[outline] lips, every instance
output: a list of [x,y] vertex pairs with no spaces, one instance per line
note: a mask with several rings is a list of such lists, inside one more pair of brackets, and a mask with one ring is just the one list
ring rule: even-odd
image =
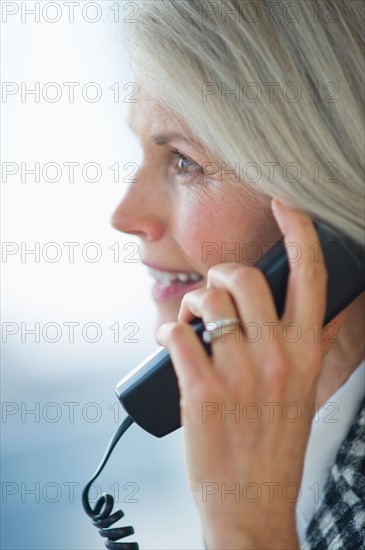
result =
[[149,273],[156,281],[153,287],[152,292],[153,298],[158,301],[159,301],[181,297],[187,292],[199,286],[201,281],[203,280],[203,276],[198,273],[174,270],[159,269],[149,266]]

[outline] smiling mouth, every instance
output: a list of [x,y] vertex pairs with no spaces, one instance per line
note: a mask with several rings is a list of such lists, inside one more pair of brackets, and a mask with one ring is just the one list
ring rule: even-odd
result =
[[174,286],[190,285],[202,280],[203,276],[198,273],[179,272],[173,273],[164,271],[160,271],[156,269],[149,268],[149,273],[155,280],[161,288],[166,288]]

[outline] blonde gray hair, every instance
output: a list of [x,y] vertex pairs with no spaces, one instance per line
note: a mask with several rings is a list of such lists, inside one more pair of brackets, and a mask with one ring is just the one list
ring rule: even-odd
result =
[[211,0],[143,0],[137,2],[138,10],[134,22],[124,25],[132,68],[142,86],[155,98],[176,114],[204,146],[250,187],[269,197],[280,195],[312,216],[326,221],[363,244],[364,236],[364,5],[363,0],[300,1],[278,0]]

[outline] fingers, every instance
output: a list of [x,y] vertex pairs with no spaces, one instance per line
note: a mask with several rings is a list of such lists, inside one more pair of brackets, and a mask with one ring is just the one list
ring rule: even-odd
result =
[[[208,287],[213,287],[229,293],[238,312],[238,316],[241,320],[242,326],[242,339],[245,345],[245,363],[254,360],[257,369],[263,369],[267,362],[267,357],[273,350],[273,346],[281,341],[280,334],[280,322],[277,315],[273,297],[267,282],[263,274],[259,269],[254,267],[227,263],[215,266],[210,269],[208,276]],[[227,357],[228,350],[226,349],[221,352],[222,358]]]
[[[208,289],[201,289],[187,293],[183,298],[180,311],[178,318],[179,322],[189,322],[195,317],[203,318],[207,330],[217,328],[215,321],[226,319],[237,318],[238,322],[226,327],[228,333],[217,337],[212,341],[211,345],[214,353],[215,363],[217,370],[227,374],[227,368],[233,369],[235,363],[239,360],[242,355],[243,337],[239,315],[230,294],[224,289],[210,288]],[[227,355],[227,344],[230,343],[229,352],[229,358]]]
[[248,266],[227,263],[211,267],[208,276],[208,287],[212,287],[225,290],[231,294],[234,304],[245,327],[256,323],[263,327],[263,323],[269,323],[278,321],[276,310],[272,294],[267,282],[262,272],[257,268]]
[[186,324],[170,323],[166,323],[157,331],[156,338],[159,344],[165,347],[169,350],[172,362],[181,387],[185,391],[192,392],[197,385],[203,385],[211,383],[208,378],[211,373],[211,361],[198,337],[190,325]]
[[286,208],[275,198],[272,205],[275,217],[284,235],[284,240],[289,258],[289,276],[285,309],[282,319],[283,323],[294,322],[299,325],[304,341],[314,349],[313,327],[317,322],[321,331],[325,314],[326,304],[327,272],[318,236],[312,221],[308,215],[298,210]]
[[182,304],[179,317],[180,322],[189,322],[194,316],[202,318],[206,322],[237,316],[240,320],[240,327],[231,328],[236,337],[227,335],[224,339],[219,338],[213,341],[218,354],[227,357],[227,349],[221,348],[218,352],[218,343],[224,344],[228,341],[232,343],[244,342],[252,345],[259,343],[254,349],[258,360],[266,353],[263,339],[272,341],[280,323],[277,316],[274,301],[270,289],[264,276],[259,269],[234,263],[218,264],[209,270],[208,279],[208,290],[201,289],[185,295]]
[[204,322],[210,322],[221,318],[236,317],[238,313],[232,300],[228,293],[216,288],[211,288],[209,289],[201,289],[187,293],[183,298],[178,317],[178,321],[182,323],[184,322],[188,323],[196,317],[201,317]]

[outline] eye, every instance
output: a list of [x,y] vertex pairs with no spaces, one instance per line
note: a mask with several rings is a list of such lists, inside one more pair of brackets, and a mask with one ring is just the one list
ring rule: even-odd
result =
[[181,156],[178,161],[178,165],[177,165],[180,171],[180,172],[184,172],[188,171],[189,167],[193,164],[192,161],[185,157]]
[[203,168],[198,164],[188,157],[176,150],[171,150],[172,156],[174,160],[174,169],[178,177],[187,178],[195,181],[200,175],[200,180],[204,172]]

